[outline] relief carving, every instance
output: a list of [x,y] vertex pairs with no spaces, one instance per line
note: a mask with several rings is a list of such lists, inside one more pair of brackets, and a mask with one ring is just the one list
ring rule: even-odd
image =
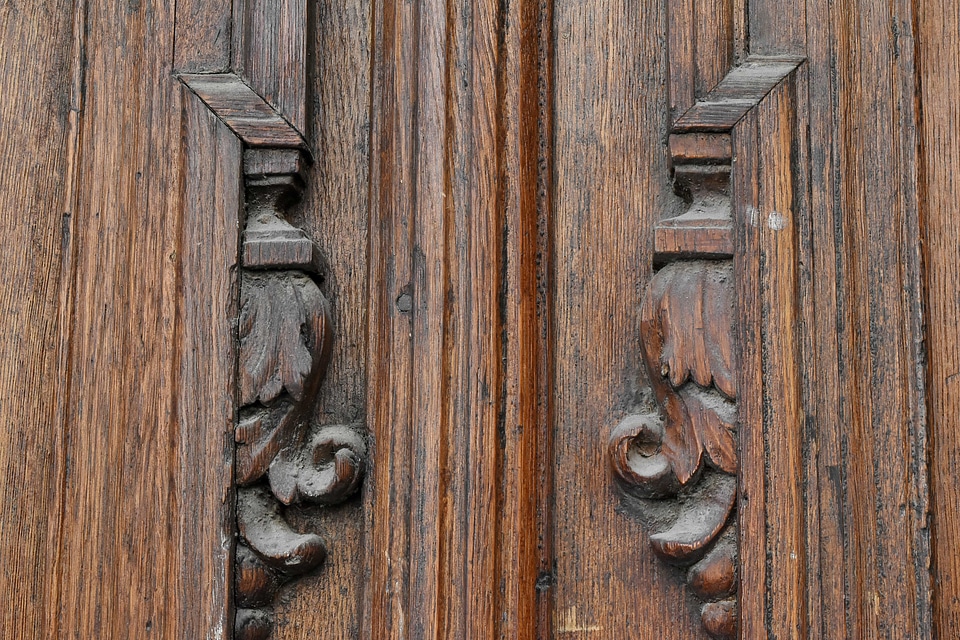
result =
[[640,310],[640,345],[642,361],[653,396],[653,410],[627,416],[611,434],[610,449],[611,466],[625,491],[641,500],[652,532],[649,543],[663,561],[685,570],[687,585],[702,602],[701,619],[709,636],[723,640],[737,637],[737,527],[735,514],[738,466],[737,417],[737,340],[735,286],[730,234],[729,163],[705,164],[706,154],[689,154],[691,145],[678,144],[688,155],[674,157],[676,191],[688,202],[684,213],[661,221],[655,230],[656,261],[667,263],[653,275]]
[[236,437],[237,518],[239,537],[235,556],[236,610],[235,637],[239,640],[265,640],[272,631],[272,604],[279,589],[286,583],[318,567],[327,555],[323,541],[317,534],[295,532],[284,518],[283,507],[296,503],[335,504],[349,497],[358,488],[364,471],[366,448],[361,425],[312,425],[315,400],[329,360],[332,335],[327,301],[315,281],[319,263],[314,243],[284,218],[285,209],[298,199],[302,186],[303,153],[295,149],[250,149],[245,152],[244,165],[247,193],[247,221],[244,236],[240,299],[238,383],[240,409]]

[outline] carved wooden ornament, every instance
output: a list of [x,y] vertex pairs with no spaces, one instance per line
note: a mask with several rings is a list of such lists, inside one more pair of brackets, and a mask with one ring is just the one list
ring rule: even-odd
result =
[[[687,568],[687,584],[704,603],[701,614],[705,630],[714,638],[736,637],[737,537],[735,520],[731,517],[736,502],[738,473],[736,312],[733,261],[693,259],[670,262],[654,275],[641,308],[641,356],[659,411],[628,416],[613,432],[610,445],[610,462],[626,490],[640,498],[671,501],[672,508],[666,522],[649,536],[653,548],[660,557],[674,565]],[[726,178],[714,176],[711,187],[703,188],[703,181],[693,181],[692,205],[685,217],[693,222],[709,208],[709,220],[722,221],[724,209],[729,213]]]
[[263,640],[272,630],[271,605],[281,585],[320,566],[327,552],[319,535],[295,532],[283,518],[283,506],[298,503],[335,504],[349,497],[358,487],[364,470],[366,445],[358,427],[347,425],[311,427],[315,399],[328,363],[332,334],[327,301],[314,280],[318,263],[316,247],[303,232],[286,222],[283,210],[296,200],[302,187],[301,169],[305,159],[299,149],[247,150],[244,167],[247,187],[247,223],[244,236],[240,301],[238,382],[241,410],[236,435],[237,522],[240,537],[236,554],[236,637],[240,640]]
[[284,517],[284,507],[298,503],[335,504],[349,498],[360,485],[366,462],[366,445],[363,425],[314,425],[315,401],[328,364],[333,336],[328,303],[318,285],[320,259],[315,242],[285,219],[288,208],[299,200],[304,184],[304,171],[311,158],[301,134],[242,79],[232,73],[181,75],[182,81],[244,142],[243,167],[245,202],[239,298],[237,384],[239,412],[235,433],[236,449],[235,463],[237,539],[234,568],[235,639],[264,640],[273,632],[273,602],[282,585],[321,566],[328,551],[318,534],[294,531]]
[[[742,357],[741,335],[755,336],[758,332],[739,326],[742,309],[755,306],[754,300],[737,300],[743,291],[755,291],[758,277],[748,265],[760,263],[754,221],[748,217],[753,194],[744,179],[757,164],[753,147],[738,156],[732,151],[751,137],[739,128],[781,85],[791,82],[802,59],[748,58],[721,77],[699,77],[705,68],[714,73],[734,60],[734,44],[721,29],[713,42],[698,43],[697,56],[680,46],[670,52],[672,123],[669,144],[675,191],[685,202],[682,212],[670,212],[654,226],[654,272],[640,310],[640,351],[655,408],[626,417],[613,431],[609,444],[609,460],[620,485],[650,512],[650,544],[661,559],[684,570],[688,587],[702,601],[700,616],[707,635],[720,639],[736,639],[739,626],[738,492],[741,486],[741,455],[755,461],[762,453],[740,450],[742,405],[756,406],[755,397],[746,397],[745,380],[754,380],[759,371],[742,372],[743,362],[755,369],[758,359]],[[671,6],[671,44],[687,38],[685,10]],[[705,66],[698,55],[720,56]],[[716,85],[700,97],[695,87]]]

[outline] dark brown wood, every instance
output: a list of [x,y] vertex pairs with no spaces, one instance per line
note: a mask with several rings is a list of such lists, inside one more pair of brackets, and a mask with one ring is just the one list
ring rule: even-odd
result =
[[79,205],[81,163],[79,153],[83,104],[83,69],[74,62],[83,49],[82,3],[50,2],[1,9],[0,68],[0,169],[4,178],[0,193],[0,203],[8,213],[0,223],[7,250],[0,260],[0,408],[0,468],[5,478],[0,509],[0,560],[4,565],[0,585],[11,600],[0,615],[0,631],[4,636],[28,638],[54,636],[59,624],[59,604],[64,481],[69,457],[64,426],[70,415],[68,371],[74,255],[73,233]]
[[917,5],[920,80],[922,108],[920,192],[923,241],[927,375],[931,447],[931,500],[933,540],[934,616],[933,620],[935,637],[946,638],[960,635],[960,554],[955,553],[960,541],[960,520],[956,517],[960,496],[960,357],[960,341],[957,329],[960,324],[960,225],[956,211],[960,193],[956,167],[960,166],[960,131],[957,102],[948,98],[960,92],[960,14],[955,3],[930,0]]
[[[327,553],[321,538],[312,533],[299,534],[285,521],[280,506],[298,503],[339,504],[358,489],[366,464],[366,447],[362,425],[311,425],[318,390],[327,368],[332,339],[328,303],[313,278],[318,273],[319,251],[305,234],[287,221],[289,207],[301,197],[306,156],[299,149],[253,149],[244,152],[243,172],[246,191],[246,212],[241,265],[237,382],[239,410],[235,474],[238,489],[237,604],[235,628],[239,640],[254,640],[270,633],[274,623],[272,605],[281,585],[320,566]],[[231,114],[238,109],[226,105]]]
[[548,466],[539,456],[549,456],[549,366],[545,346],[549,304],[544,286],[548,261],[549,91],[547,68],[550,14],[541,2],[465,2],[385,3],[376,4],[370,295],[370,377],[371,419],[379,462],[374,467],[371,492],[372,511],[367,605],[370,615],[362,634],[369,638],[535,638],[549,600],[538,596],[537,586],[549,584],[548,528]]
[[209,73],[223,73],[231,70],[230,50],[234,23],[232,9],[233,0],[180,0],[177,5],[177,18],[173,41],[174,47],[174,70],[184,73],[200,72]]
[[618,503],[607,454],[609,434],[626,415],[636,413],[647,384],[636,376],[642,370],[638,309],[652,270],[652,228],[665,214],[683,212],[685,203],[673,193],[666,142],[670,124],[666,58],[662,43],[666,35],[665,10],[678,4],[557,1],[554,20],[556,39],[554,219],[553,334],[555,442],[554,544],[557,568],[552,576],[555,613],[546,637],[627,639],[652,637],[675,640],[703,637],[700,611],[687,603],[688,595],[678,571],[661,563],[648,543],[649,531],[639,519],[614,510]]
[[307,90],[309,82],[305,66],[308,60],[308,50],[310,17],[307,8],[312,4],[305,0],[236,0],[233,10],[232,68],[257,94],[261,96],[299,132],[307,130],[308,99]]
[[794,88],[795,74],[775,88],[734,130],[734,155],[743,161],[734,163],[732,183],[736,234],[734,263],[737,276],[742,358],[740,373],[741,469],[740,556],[742,589],[741,632],[745,638],[768,634],[805,637],[808,631],[806,615],[805,552],[801,519],[796,516],[803,510],[801,483],[803,423],[800,376],[801,352],[797,330],[798,290],[797,216],[804,210],[797,196],[792,159],[798,127]]
[[[804,442],[803,476],[808,547],[807,578],[812,638],[923,636],[931,630],[930,521],[927,487],[929,449],[926,386],[922,348],[920,200],[917,125],[918,121],[915,4],[901,1],[882,6],[862,2],[841,7],[824,1],[806,5],[809,121],[809,223],[799,216],[803,270],[799,272],[804,325],[812,335],[802,338],[812,347],[803,384],[808,438]],[[770,46],[791,46],[793,26],[763,35]],[[758,9],[769,15],[785,10],[782,2]],[[800,17],[801,8],[788,9]]]
[[671,121],[676,120],[720,82],[745,50],[745,40],[746,3],[742,0],[683,0],[679,2],[671,2],[666,5],[669,60],[669,77]]
[[[334,638],[701,638],[814,638],[953,637],[959,634],[958,516],[957,188],[960,13],[947,2],[681,0],[677,2],[265,0],[82,2],[15,2],[0,7],[0,156],[6,251],[0,263],[0,461],[8,486],[0,517],[0,558],[10,602],[0,617],[0,638],[211,638]],[[339,502],[359,489],[369,421],[375,474],[362,499]]]
[[[209,627],[230,629],[230,590],[232,582],[232,538],[224,534],[234,529],[233,488],[234,462],[232,453],[233,431],[237,419],[236,402],[237,391],[234,370],[223,363],[237,361],[235,319],[238,315],[239,224],[242,205],[240,179],[242,158],[240,140],[189,91],[181,87],[185,126],[181,277],[177,296],[182,348],[189,356],[180,360],[178,403],[178,422],[185,427],[179,445],[179,498],[205,516],[184,523],[179,542],[184,575],[208,576],[203,580],[184,580],[180,597],[197,604],[194,609],[181,610],[181,628],[186,636],[209,631]],[[207,620],[194,617],[199,610]]]
[[182,81],[247,145],[253,147],[307,149],[303,138],[287,119],[234,73],[213,74],[183,74]]
[[[370,14],[372,3],[349,0],[322,0],[312,3],[308,28],[311,43],[308,79],[315,107],[303,135],[319,149],[309,170],[301,203],[294,205],[291,212],[317,247],[325,265],[319,287],[330,303],[330,316],[335,332],[327,374],[317,397],[315,415],[319,424],[364,424],[367,415],[366,374],[368,217],[370,127]],[[301,640],[305,638],[358,638],[361,620],[371,615],[361,611],[365,555],[375,552],[364,544],[364,514],[370,510],[357,499],[334,507],[287,510],[286,518],[297,530],[321,532],[329,552],[321,570],[302,577],[274,603],[274,640]]]

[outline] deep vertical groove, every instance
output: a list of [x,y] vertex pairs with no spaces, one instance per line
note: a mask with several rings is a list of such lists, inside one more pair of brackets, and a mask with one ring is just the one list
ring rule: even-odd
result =
[[68,454],[70,443],[71,392],[73,376],[73,328],[75,324],[75,302],[78,283],[76,268],[77,243],[75,239],[76,219],[81,191],[79,174],[82,158],[84,123],[84,107],[86,92],[86,43],[88,12],[86,0],[75,0],[74,5],[72,61],[74,65],[70,93],[70,130],[67,136],[68,148],[63,222],[58,309],[59,340],[57,369],[61,391],[58,396],[54,450],[59,451],[55,483],[57,500],[55,537],[47,542],[53,547],[52,580],[48,610],[47,630],[53,638],[60,638],[61,605],[64,565],[62,559],[68,475]]

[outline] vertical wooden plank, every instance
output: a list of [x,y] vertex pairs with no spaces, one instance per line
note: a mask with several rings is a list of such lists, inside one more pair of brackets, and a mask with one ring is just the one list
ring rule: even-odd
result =
[[[371,3],[348,0],[323,0],[312,13],[311,46],[316,72],[308,74],[315,106],[305,134],[321,149],[309,171],[305,193],[295,212],[302,217],[302,227],[318,246],[325,263],[320,287],[329,302],[334,337],[328,369],[320,389],[315,420],[321,424],[353,424],[367,421],[367,305],[370,137]],[[329,553],[320,571],[300,579],[286,597],[279,599],[274,610],[277,622],[272,636],[278,640],[298,640],[305,637],[359,638],[365,557],[370,551],[363,545],[365,509],[358,498],[335,508],[289,510],[287,515],[293,525],[303,531],[316,531],[323,536]]]
[[760,257],[758,253],[760,226],[752,222],[752,213],[760,199],[760,176],[757,162],[760,143],[758,113],[754,108],[733,130],[732,200],[735,236],[734,270],[737,278],[737,297],[738,311],[741,318],[739,339],[740,347],[739,413],[740,427],[740,489],[738,502],[740,579],[740,633],[742,638],[759,638],[764,636],[767,625],[766,595],[768,582],[766,509],[767,499],[766,447],[765,442],[763,408],[763,329]]
[[76,303],[71,318],[70,406],[65,428],[71,462],[66,473],[61,565],[60,638],[147,636],[172,639],[185,637],[226,638],[229,545],[232,407],[233,283],[239,202],[238,141],[172,78],[173,6],[146,2],[101,4],[88,8],[85,112],[76,216]]
[[6,249],[0,261],[0,398],[0,466],[4,479],[0,516],[0,561],[3,565],[0,587],[10,600],[0,615],[0,636],[15,638],[56,637],[57,629],[58,566],[64,468],[67,463],[62,428],[67,392],[70,281],[77,153],[82,105],[82,41],[83,3],[49,2],[12,5],[0,9],[0,125],[0,172],[4,177],[0,200],[4,213],[0,226]]
[[806,48],[807,31],[812,28],[819,28],[823,26],[807,22],[807,7],[810,3],[803,0],[789,0],[777,2],[769,0],[762,0],[758,2],[747,2],[749,17],[749,49],[752,54],[765,56],[786,55],[804,55]]
[[759,287],[761,294],[762,393],[757,400],[762,402],[762,420],[764,439],[762,467],[767,475],[766,516],[766,631],[773,638],[806,637],[806,558],[804,532],[803,441],[805,423],[801,401],[802,356],[799,343],[798,274],[799,261],[797,232],[799,203],[794,184],[795,135],[798,128],[793,78],[780,84],[757,108],[757,162],[761,168],[759,197],[755,211],[748,211],[748,222],[759,227],[756,261],[759,265]]
[[[674,99],[661,83],[668,69],[659,44],[667,36],[664,4],[604,0],[587,4],[564,0],[555,4],[556,55],[555,132],[554,288],[555,499],[554,510],[556,562],[553,629],[545,635],[559,639],[694,638],[703,636],[699,609],[688,605],[681,574],[659,562],[648,544],[643,523],[616,508],[620,500],[605,454],[610,433],[622,418],[644,402],[645,379],[637,379],[641,366],[638,311],[652,263],[653,223],[682,204],[672,194],[665,141]],[[670,52],[672,73],[675,50],[671,12]]]
[[546,70],[550,3],[438,2],[380,3],[376,15],[373,199],[371,230],[371,317],[390,320],[370,333],[372,426],[380,457],[368,495],[372,505],[372,547],[386,552],[371,555],[367,638],[533,638],[544,609],[536,591],[540,572],[548,567],[545,513],[536,506],[547,489],[545,462],[537,456],[549,452],[546,351],[547,293],[536,290],[545,280],[549,120],[544,115],[549,106]]
[[178,0],[176,4],[176,20],[174,44],[174,70],[185,73],[207,72],[214,73],[226,72],[230,70],[233,20],[233,0]]
[[179,513],[174,508],[172,480],[178,467],[175,397],[178,361],[175,347],[177,306],[175,301],[179,223],[175,214],[179,190],[179,88],[171,79],[170,42],[173,24],[172,6],[91,4],[88,15],[87,87],[77,221],[76,305],[72,327],[71,410],[67,428],[71,463],[67,471],[62,559],[61,636],[69,638],[107,637],[149,633],[166,638],[178,637],[179,611],[168,604],[177,598]]
[[234,522],[233,474],[236,391],[236,324],[238,313],[238,243],[242,188],[240,140],[191,92],[183,86],[184,122],[184,176],[179,282],[177,300],[179,378],[176,393],[177,429],[179,437],[178,481],[174,514],[184,514],[177,545],[181,566],[178,578],[179,627],[182,637],[229,639],[232,626],[232,609],[229,596],[233,589],[232,557]]
[[551,269],[553,85],[552,66],[552,2],[527,0],[508,4],[504,18],[504,61],[501,72],[504,140],[502,179],[505,219],[503,284],[504,372],[502,514],[498,538],[502,599],[498,638],[534,640],[550,627],[552,611],[548,582],[553,568],[552,543],[553,458],[552,313]]
[[697,97],[701,97],[714,88],[733,66],[736,41],[734,30],[736,0],[701,0],[695,3],[696,13],[693,19],[694,25],[693,40],[696,50],[694,59],[695,69],[694,87]]
[[666,32],[669,66],[665,72],[669,88],[670,123],[680,118],[696,101],[696,60],[695,35],[697,26],[696,13],[696,0],[678,0],[666,3]]
[[960,414],[960,346],[957,329],[960,324],[960,298],[957,275],[960,270],[960,220],[956,214],[960,191],[957,172],[960,167],[960,108],[952,98],[960,93],[960,8],[957,3],[925,0],[918,5],[918,29],[920,82],[923,118],[920,136],[922,171],[921,181],[925,279],[927,377],[929,388],[928,406],[931,430],[931,477],[935,605],[934,626],[936,637],[945,638],[960,636],[960,556],[955,552],[960,542]]
[[[811,104],[831,106],[810,110],[810,145],[813,207],[812,246],[815,365],[825,379],[810,383],[817,456],[807,494],[817,494],[820,590],[817,637],[884,637],[923,634],[930,628],[929,533],[927,522],[926,416],[922,350],[919,223],[917,186],[916,79],[913,3],[901,2],[888,6],[853,1],[843,3],[809,2],[807,25]],[[772,2],[766,11],[782,11],[782,6]]]
[[[812,305],[815,311],[807,333],[816,336],[808,366],[816,373],[808,386],[812,403],[810,418],[814,425],[810,440],[814,447],[809,454],[815,469],[807,496],[816,497],[816,510],[808,520],[817,527],[807,534],[819,552],[817,560],[810,568],[820,588],[819,598],[809,604],[811,625],[809,630],[812,638],[852,638],[845,600],[835,594],[845,594],[858,561],[855,555],[856,538],[847,541],[848,516],[845,459],[849,446],[848,426],[853,403],[841,401],[841,388],[848,367],[840,358],[841,336],[844,331],[844,294],[838,285],[847,270],[841,257],[845,234],[839,220],[841,185],[840,154],[842,147],[836,137],[836,128],[841,116],[839,109],[838,79],[834,73],[825,73],[835,59],[838,43],[832,25],[844,24],[846,7],[823,2],[808,3],[807,49],[809,77],[809,100],[811,105],[829,105],[828,109],[811,108],[809,141],[810,157],[811,211],[819,213],[810,217],[809,259]],[[842,555],[835,551],[850,545]]]

